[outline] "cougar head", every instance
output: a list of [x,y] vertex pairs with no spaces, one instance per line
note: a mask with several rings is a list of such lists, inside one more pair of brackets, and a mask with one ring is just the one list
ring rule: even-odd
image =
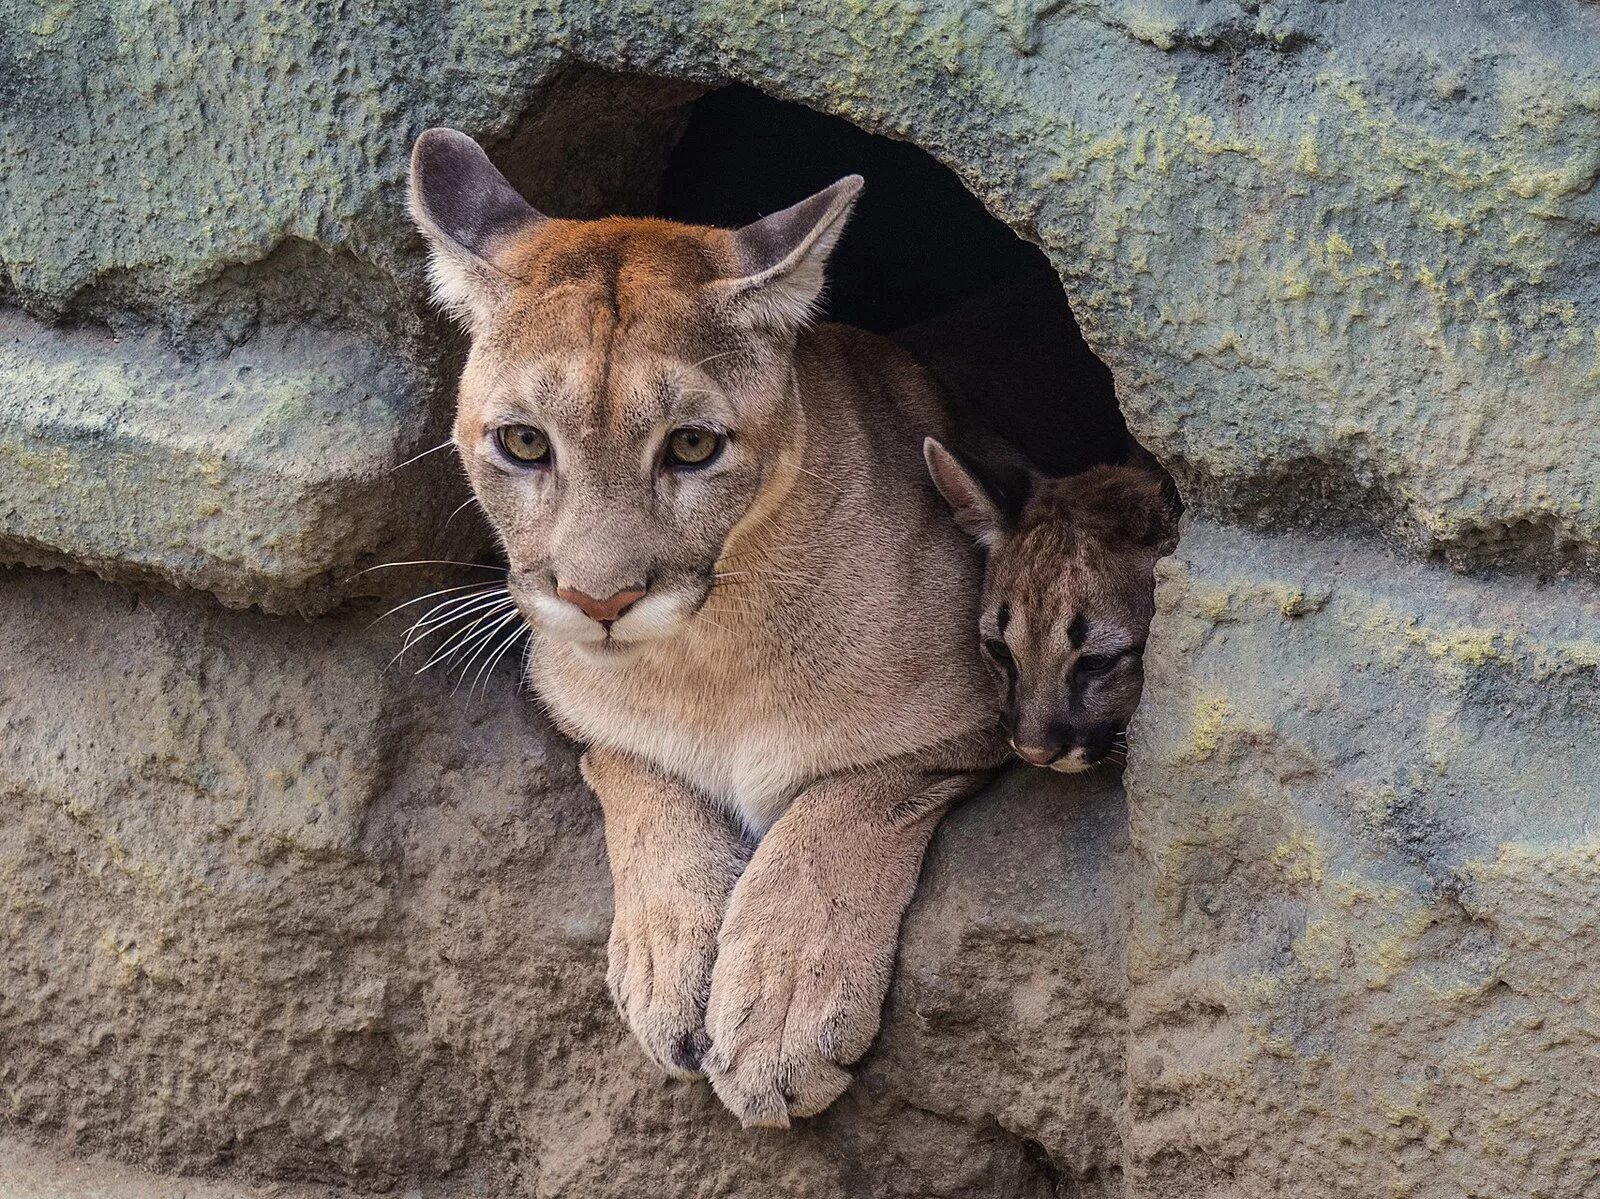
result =
[[546,217],[528,204],[468,136],[435,128],[417,139],[411,163],[411,209],[430,247],[434,296],[469,329],[472,344],[460,384],[454,439],[475,493],[508,555],[510,594],[540,634],[604,659],[689,629],[710,590],[719,557],[781,497],[797,471],[803,427],[792,382],[792,350],[822,288],[825,263],[863,181],[857,175],[737,231],[642,219],[566,220]]
[[995,681],[1012,747],[1027,762],[1065,772],[1082,771],[1106,758],[1120,742],[1140,698],[1143,682],[1142,657],[1153,612],[1154,563],[1176,545],[1179,504],[1169,482],[1152,471],[1132,466],[1097,466],[1080,474],[1040,483],[1015,517],[1010,516],[980,480],[937,441],[924,445],[930,474],[961,526],[987,550],[987,564],[979,631],[983,656]]

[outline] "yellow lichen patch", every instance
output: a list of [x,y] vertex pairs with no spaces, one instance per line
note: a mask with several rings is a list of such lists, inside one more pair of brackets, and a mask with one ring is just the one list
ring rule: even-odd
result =
[[1329,233],[1325,241],[1324,254],[1329,266],[1336,270],[1353,257],[1354,251],[1351,243],[1338,232],[1334,231]]
[[1306,830],[1297,830],[1273,848],[1272,862],[1284,879],[1291,883],[1316,886],[1321,884],[1325,875],[1327,861],[1325,852]]
[[1299,140],[1292,169],[1298,173],[1313,178],[1321,177],[1318,146],[1315,134],[1307,133]]
[[1321,917],[1307,921],[1302,933],[1293,944],[1294,957],[1309,978],[1324,982],[1334,981],[1351,948],[1338,921],[1329,917]]
[[1193,716],[1193,730],[1191,740],[1191,748],[1194,756],[1201,761],[1213,756],[1221,745],[1228,728],[1228,723],[1234,712],[1226,698],[1218,695],[1202,695],[1197,700]]
[[1545,846],[1510,841],[1500,846],[1493,862],[1470,861],[1464,864],[1462,873],[1478,882],[1524,881],[1533,877],[1587,884],[1600,883],[1600,843]]
[[44,486],[53,489],[68,485],[78,473],[78,465],[73,455],[62,447],[52,447],[42,450],[29,450],[14,446],[0,446],[0,452],[12,458],[18,468]]

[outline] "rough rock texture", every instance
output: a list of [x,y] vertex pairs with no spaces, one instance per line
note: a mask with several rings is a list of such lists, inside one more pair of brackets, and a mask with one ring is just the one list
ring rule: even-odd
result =
[[1128,1171],[1136,1193],[1183,1199],[1274,1180],[1317,1179],[1319,1195],[1578,1196],[1600,1193],[1600,892],[1600,596],[1593,587],[1500,578],[1491,588],[1351,542],[1258,537],[1199,522],[1163,566],[1151,708],[1140,713],[1128,789],[1141,873],[1129,943]]
[[[1600,611],[1600,6],[1583,0],[1238,3],[1234,0],[895,0],[319,5],[304,1],[0,4],[0,559],[30,564],[0,578],[0,1128],[62,1150],[232,1178],[435,1195],[959,1195],[1249,1199],[1322,1195],[1582,1199],[1599,1193],[1595,913],[1600,880]],[[459,345],[427,312],[402,202],[406,149],[420,128],[447,121],[480,137],[544,208],[573,215],[647,209],[666,150],[699,88],[735,79],[924,146],[1055,262],[1089,342],[1112,367],[1131,428],[1177,474],[1194,517],[1162,583],[1125,809],[1108,781],[1017,777],[949,822],[911,917],[883,1038],[840,1106],[789,1135],[739,1135],[703,1090],[653,1079],[605,1005],[599,967],[609,902],[593,812],[562,746],[498,674],[479,699],[386,665],[398,636],[361,597],[416,584],[358,570],[396,557],[473,555],[482,535],[443,518],[465,495],[443,455],[393,469],[443,439]]]
[[373,1190],[408,1182],[441,1194],[631,1196],[650,1186],[683,1195],[1049,1196],[1057,1173],[1083,1179],[1083,1195],[1117,1194],[1123,985],[1120,887],[1128,849],[1120,788],[1109,774],[1070,784],[1025,771],[966,808],[944,828],[906,933],[906,966],[889,1006],[884,1037],[847,1100],[796,1134],[742,1134],[706,1088],[661,1080],[624,1032],[603,991],[610,891],[594,804],[576,777],[574,758],[502,676],[472,700],[433,675],[386,667],[393,639],[357,620],[303,623],[228,614],[197,600],[128,593],[86,580],[0,571],[0,662],[0,1084],[8,1123],[69,1144],[108,1150],[160,1168],[338,1182]]

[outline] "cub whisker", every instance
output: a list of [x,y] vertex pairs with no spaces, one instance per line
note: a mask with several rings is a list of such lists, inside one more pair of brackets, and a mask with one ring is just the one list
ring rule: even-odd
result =
[[476,495],[469,495],[447,518],[442,527],[447,528],[460,513],[468,507],[478,503]]

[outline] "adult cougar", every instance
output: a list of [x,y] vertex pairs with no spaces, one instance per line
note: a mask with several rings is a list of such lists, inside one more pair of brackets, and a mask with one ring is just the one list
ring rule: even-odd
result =
[[1033,491],[1014,518],[1005,503],[935,439],[925,446],[928,470],[961,526],[989,553],[978,636],[999,697],[1012,747],[1028,763],[1070,773],[1087,769],[1116,752],[1143,692],[1142,658],[1153,613],[1154,564],[1175,547],[1181,506],[1168,478],[1141,449],[1129,465],[1099,465],[1067,478],[1035,480]]
[[719,1097],[747,1125],[781,1126],[829,1106],[876,1034],[902,917],[939,815],[982,783],[1003,749],[969,628],[976,619],[981,562],[942,511],[922,469],[921,439],[945,431],[945,417],[927,377],[889,342],[844,327],[808,324],[829,255],[862,182],[855,176],[736,232],[635,219],[549,219],[529,206],[466,135],[438,128],[419,138],[412,159],[412,212],[431,246],[435,294],[472,332],[453,435],[478,500],[498,531],[510,562],[509,591],[535,631],[530,680],[560,728],[587,744],[582,770],[602,805],[616,898],[608,980],[619,1010],[653,1060],[675,1075],[707,1074]]

